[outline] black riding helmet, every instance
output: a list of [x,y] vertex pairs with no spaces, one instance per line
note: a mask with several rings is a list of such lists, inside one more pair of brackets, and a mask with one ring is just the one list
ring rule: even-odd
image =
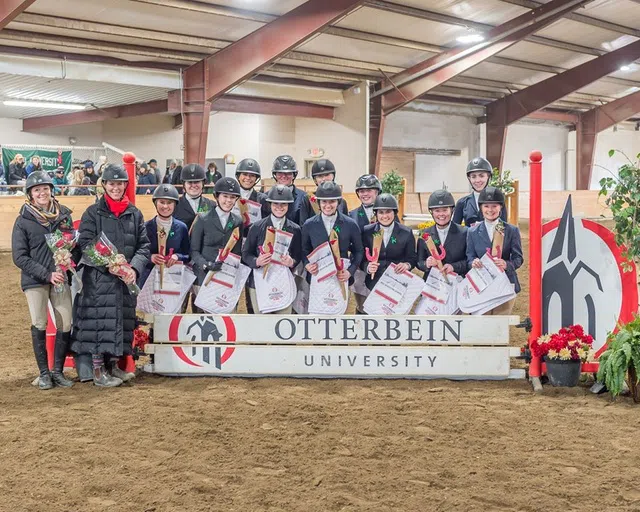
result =
[[396,198],[391,194],[387,193],[383,193],[378,196],[375,201],[373,206],[373,210],[379,210],[386,209],[393,210],[397,212],[399,208]]
[[164,184],[157,187],[152,196],[152,201],[154,202],[159,199],[165,199],[174,201],[177,203],[179,200],[179,193],[176,188],[176,187],[170,184]]
[[330,160],[326,159],[321,159],[313,163],[311,174],[313,179],[317,176],[329,174],[334,174],[334,178],[336,173],[334,164]]
[[239,182],[235,178],[229,177],[222,177],[215,183],[214,188],[214,195],[217,197],[219,194],[223,193],[240,197],[241,195]]
[[275,172],[292,173],[294,176],[294,180],[297,176],[298,172],[296,163],[294,159],[289,155],[281,155],[276,158],[273,164],[272,172],[272,176],[275,180]]
[[317,189],[315,195],[317,200],[338,200],[342,198],[342,191],[339,185],[332,181],[327,181],[320,184]]
[[275,185],[268,191],[266,199],[267,202],[289,203],[293,203],[294,199],[292,190],[288,187],[283,185]]
[[478,205],[487,204],[499,204],[503,206],[505,202],[505,198],[504,194],[501,190],[497,188],[492,186],[488,186],[479,194],[478,201]]
[[25,186],[27,194],[29,194],[31,188],[41,185],[48,185],[52,190],[54,187],[52,179],[47,172],[43,171],[35,171],[30,174],[26,179]]
[[182,168],[180,178],[182,182],[191,181],[206,181],[206,172],[204,168],[198,164],[192,164],[188,164]]
[[382,186],[377,176],[370,174],[366,174],[359,177],[356,183],[355,190],[356,191],[364,189],[373,189],[378,190],[379,194],[382,190]]
[[455,207],[455,201],[452,194],[446,190],[442,189],[433,192],[429,198],[428,203],[428,209],[447,207]]
[[120,166],[115,164],[109,164],[103,172],[102,177],[102,182],[111,181],[120,181],[129,182],[129,177],[127,171]]
[[261,174],[261,170],[260,166],[256,160],[249,158],[240,161],[237,166],[235,173],[237,179],[240,173],[244,173],[256,175],[259,178],[256,182],[260,180]]
[[491,163],[486,159],[482,157],[477,157],[468,162],[466,172],[467,176],[473,172],[485,172],[489,174],[489,178],[491,178],[493,170]]

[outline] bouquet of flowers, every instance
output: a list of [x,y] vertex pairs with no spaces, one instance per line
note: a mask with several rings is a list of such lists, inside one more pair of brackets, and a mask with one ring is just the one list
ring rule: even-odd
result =
[[567,360],[577,360],[586,361],[589,356],[593,342],[592,336],[585,334],[582,326],[578,325],[573,325],[560,329],[557,333],[544,335],[538,338],[531,343],[531,349],[534,356],[548,359]]
[[[74,230],[68,231],[62,231],[58,229],[54,233],[45,234],[45,238],[48,246],[52,253],[57,272],[65,273],[71,271],[75,276],[75,262],[73,262],[71,253],[77,242],[78,236],[78,232]],[[54,292],[61,293],[64,289],[64,284],[54,285]]]
[[[84,257],[93,267],[106,266],[110,272],[124,281],[126,277],[132,270],[131,266],[126,260],[125,256],[119,253],[114,245],[102,231],[94,243],[87,246],[83,252]],[[140,293],[140,289],[135,283],[127,284],[130,295],[136,296]]]

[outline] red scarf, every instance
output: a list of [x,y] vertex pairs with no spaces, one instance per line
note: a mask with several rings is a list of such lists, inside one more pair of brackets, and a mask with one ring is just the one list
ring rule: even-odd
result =
[[110,211],[117,217],[118,217],[125,211],[128,206],[130,202],[128,198],[125,194],[121,200],[117,201],[113,199],[107,194],[105,192],[104,197],[107,205]]

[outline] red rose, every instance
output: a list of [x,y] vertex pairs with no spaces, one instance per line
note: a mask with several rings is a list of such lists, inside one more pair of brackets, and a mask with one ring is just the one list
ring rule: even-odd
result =
[[112,251],[111,250],[107,245],[102,242],[97,242],[95,246],[95,248],[98,253],[103,256],[108,256],[110,255]]
[[60,248],[61,248],[65,245],[65,241],[62,239],[61,239],[56,242],[55,247]]
[[426,239],[427,241],[430,237],[429,233],[425,232],[421,235],[422,239],[426,241]]
[[69,242],[73,240],[74,236],[75,235],[71,232],[67,231],[62,234],[64,240],[69,241]]
[[315,196],[311,196],[310,199],[310,201],[315,203],[316,201],[317,203],[317,198]]

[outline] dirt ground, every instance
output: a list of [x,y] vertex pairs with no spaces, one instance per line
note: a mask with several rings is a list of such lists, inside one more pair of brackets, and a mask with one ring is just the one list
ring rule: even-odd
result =
[[[0,254],[0,269],[6,286],[0,344],[0,511],[138,511],[142,512],[197,511],[542,511],[640,510],[640,452],[637,441],[640,409],[625,397],[612,404],[607,395],[592,396],[585,387],[566,390],[549,388],[536,396],[525,381],[493,382],[304,380],[270,379],[256,380],[203,378],[181,379],[141,376],[130,385],[111,390],[96,389],[90,384],[77,384],[70,390],[38,391],[29,384],[36,372],[29,340],[29,321],[26,303],[19,287],[19,275],[7,254]],[[524,288],[516,305],[516,314],[526,315],[527,270],[519,271]],[[524,343],[524,332],[514,336],[514,344]]]

